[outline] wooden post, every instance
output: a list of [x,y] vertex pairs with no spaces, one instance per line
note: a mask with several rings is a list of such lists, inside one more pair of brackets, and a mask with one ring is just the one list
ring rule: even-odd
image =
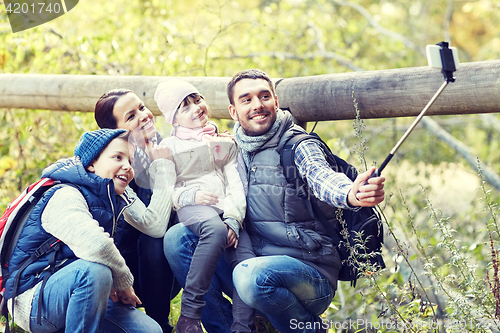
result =
[[[281,108],[288,108],[299,122],[347,119],[353,119],[355,115],[353,92],[358,103],[362,118],[382,118],[416,116],[422,109],[444,80],[439,70],[425,67],[346,73],[282,79],[276,89]],[[92,112],[96,101],[105,92],[114,88],[126,88],[134,90],[153,113],[160,114],[153,97],[158,82],[168,79],[167,77],[141,76],[67,75],[33,74],[0,74],[0,108],[18,108]],[[500,60],[461,64],[455,75],[457,81],[450,84],[428,112],[429,115],[447,115],[500,112]],[[212,108],[213,118],[230,118],[228,111],[228,101],[225,90],[229,77],[191,77],[182,78],[196,86]]]

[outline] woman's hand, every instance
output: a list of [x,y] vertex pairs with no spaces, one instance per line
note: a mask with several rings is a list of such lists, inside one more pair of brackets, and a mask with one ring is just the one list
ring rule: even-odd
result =
[[215,205],[219,202],[218,200],[218,196],[210,192],[206,191],[198,190],[195,195],[195,204],[198,205],[205,205],[210,206]]
[[145,149],[146,152],[152,161],[156,160],[157,159],[166,159],[173,160],[171,151],[168,147],[155,145],[151,143],[148,143]]

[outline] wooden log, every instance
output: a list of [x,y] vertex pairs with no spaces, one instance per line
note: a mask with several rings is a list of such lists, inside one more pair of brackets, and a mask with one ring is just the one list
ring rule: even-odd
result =
[[[384,118],[414,116],[418,115],[445,80],[440,70],[427,67],[411,68],[324,75],[286,79],[278,83],[277,92],[281,107],[288,107],[298,120],[311,121],[353,119],[356,115],[352,96],[353,92],[362,118]],[[500,112],[500,60],[491,61],[467,63],[461,64],[455,75],[456,81],[449,84],[425,115],[450,115]]]
[[[13,108],[42,109],[60,111],[74,111],[93,112],[96,101],[103,93],[116,88],[124,88],[133,90],[151,111],[156,115],[161,114],[154,100],[154,93],[159,82],[169,79],[167,77],[143,76],[69,75],[35,74],[0,74],[0,108]],[[230,118],[228,112],[228,103],[225,87],[230,78],[210,77],[194,77],[192,78],[181,78],[195,85],[203,96],[204,95],[212,109],[214,118]]]
[[[439,70],[425,67],[333,74],[294,78],[276,79],[278,96],[281,107],[289,109],[298,121],[304,121],[352,119],[356,116],[352,97],[353,91],[363,118],[382,118],[416,116],[422,109],[443,82],[443,77]],[[58,75],[44,74],[0,74],[0,108],[18,108],[92,112],[96,101],[105,92],[114,88],[126,88],[134,90],[137,94],[156,115],[159,111],[153,97],[157,84],[169,78],[152,76]],[[447,115],[500,112],[500,60],[461,64],[456,73],[456,82],[450,83],[429,111],[428,115]],[[189,77],[184,79],[196,86],[212,108],[212,117],[217,118],[229,118],[227,107],[229,103],[224,89],[230,77]]]

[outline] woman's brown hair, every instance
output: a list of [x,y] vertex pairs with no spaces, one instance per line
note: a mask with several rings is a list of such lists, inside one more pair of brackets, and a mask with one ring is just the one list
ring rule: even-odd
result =
[[94,116],[97,123],[100,128],[117,129],[117,120],[113,114],[114,107],[116,102],[120,97],[129,93],[133,93],[133,91],[128,89],[113,89],[103,94],[96,103],[95,108]]

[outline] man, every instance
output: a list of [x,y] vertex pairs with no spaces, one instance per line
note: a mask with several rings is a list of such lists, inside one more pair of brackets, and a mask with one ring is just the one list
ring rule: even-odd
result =
[[[302,128],[293,124],[291,114],[280,110],[277,97],[270,77],[260,70],[252,69],[237,73],[228,84],[227,91],[230,103],[229,110],[232,118],[237,121],[234,132],[235,139],[241,151],[239,163],[246,178],[247,190],[247,213],[245,226],[250,236],[256,257],[243,261],[233,271],[233,282],[243,301],[268,316],[275,328],[282,332],[327,332],[319,317],[327,308],[334,296],[337,284],[338,273],[341,266],[339,256],[321,224],[305,206],[303,200],[297,196],[296,192],[286,187],[287,183],[280,165],[280,152],[287,140],[294,135],[305,132]],[[320,146],[312,140],[306,140],[297,147],[294,160],[300,174],[316,197],[331,206],[354,210],[362,206],[374,206],[384,200],[383,177],[368,179],[375,167],[359,175],[353,183],[344,174],[333,171],[325,159]]]

